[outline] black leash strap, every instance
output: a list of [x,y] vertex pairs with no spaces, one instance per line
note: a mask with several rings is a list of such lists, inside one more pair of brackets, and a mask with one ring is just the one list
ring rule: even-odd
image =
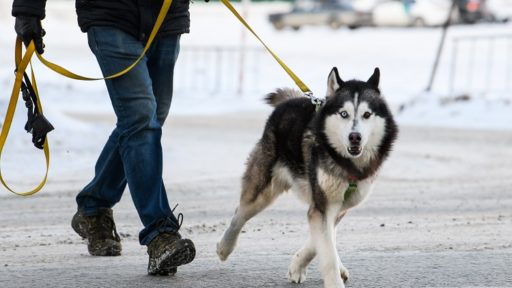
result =
[[25,125],[25,129],[27,132],[32,134],[32,141],[35,147],[39,149],[43,149],[47,134],[55,129],[51,123],[50,123],[39,109],[36,94],[28,76],[24,72],[24,81],[22,81],[21,87],[22,97],[28,110],[27,115],[27,122]]

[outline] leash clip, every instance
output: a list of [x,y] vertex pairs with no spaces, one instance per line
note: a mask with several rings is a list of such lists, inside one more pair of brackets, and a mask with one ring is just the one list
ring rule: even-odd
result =
[[304,93],[305,96],[310,99],[312,104],[316,106],[315,110],[318,111],[319,111],[322,105],[324,104],[325,100],[320,98],[315,97],[313,93],[314,92],[308,91]]

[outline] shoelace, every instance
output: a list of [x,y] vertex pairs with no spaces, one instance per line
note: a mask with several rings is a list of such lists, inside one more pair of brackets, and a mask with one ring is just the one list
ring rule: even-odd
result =
[[[163,218],[158,221],[156,225],[156,229],[158,230],[169,225],[168,223],[171,222],[171,223],[176,225],[177,227],[176,231],[178,231],[181,227],[183,223],[184,215],[181,213],[179,213],[176,218],[177,222],[173,221],[171,217],[169,217]],[[174,214],[174,212],[178,206],[178,204],[176,204],[174,208],[170,211],[173,212]]]
[[183,222],[184,217],[182,213],[179,213],[177,216],[178,226],[178,230],[182,228],[181,227]]
[[[182,213],[179,213],[176,218],[177,218],[178,224],[177,222],[178,228],[178,230],[182,228],[181,227],[183,222],[184,217]],[[176,204],[174,208],[172,210],[173,214],[174,212],[178,206],[180,204]]]

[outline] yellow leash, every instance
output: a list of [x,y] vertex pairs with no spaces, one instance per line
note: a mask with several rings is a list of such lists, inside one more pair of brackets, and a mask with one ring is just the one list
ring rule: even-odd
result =
[[232,13],[259,41],[273,57],[280,65],[285,71],[292,79],[300,89],[302,92],[311,97],[312,92],[309,88],[290,68],[274,53],[258,35],[247,22],[239,13],[228,0],[220,0]]
[[[82,76],[72,72],[46,59],[41,55],[35,51],[35,47],[33,41],[29,44],[25,53],[22,58],[22,41],[18,38],[16,42],[15,56],[17,69],[15,81],[10,100],[0,135],[0,164],[1,162],[1,156],[11,125],[20,91],[23,75],[34,53],[43,64],[50,69],[59,74],[66,77],[77,80],[90,81],[110,79],[116,78],[126,74],[138,64],[142,60],[155,38],[172,4],[172,0],[164,0],[163,4],[149,38],[142,53],[136,61],[123,70],[110,76],[95,78]],[[272,51],[238,12],[228,0],[220,0],[232,13],[259,41],[292,79],[304,94],[311,98],[313,103],[319,107],[321,100],[313,97],[312,93],[308,86]],[[46,172],[44,178],[36,188],[27,192],[16,192],[8,186],[2,175],[0,166],[0,182],[11,192],[17,195],[23,196],[27,196],[35,194],[43,188],[47,180],[50,161],[50,154],[47,138],[43,146],[46,162]],[[32,68],[31,72],[32,82],[38,102],[39,111],[42,111],[41,102],[38,95],[34,72]]]
[[[6,114],[0,134],[0,159],[6,141],[8,136],[17,104],[21,87],[23,76],[26,69],[30,63],[30,60],[35,50],[35,47],[32,41],[28,47],[25,55],[21,56],[22,45],[21,41],[16,41],[15,57],[17,70],[16,71],[16,76]],[[10,192],[22,196],[27,196],[32,195],[42,189],[45,184],[47,179],[50,161],[50,153],[47,139],[43,145],[43,149],[46,161],[46,170],[44,178],[36,188],[27,192],[16,192],[10,188],[4,179],[0,170],[0,181]],[[42,113],[42,108],[39,99],[34,74],[32,69],[31,73],[34,90],[37,98],[38,107]]]

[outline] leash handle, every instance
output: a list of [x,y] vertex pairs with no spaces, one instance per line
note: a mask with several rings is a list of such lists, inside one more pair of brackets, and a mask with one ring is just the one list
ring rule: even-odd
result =
[[[30,63],[30,60],[35,51],[35,46],[33,41],[30,43],[24,55],[22,57],[22,44],[21,39],[17,39],[15,51],[16,73],[15,82],[12,91],[11,96],[0,134],[0,161],[5,143],[7,139],[14,115],[16,108],[25,71]],[[29,196],[35,194],[43,188],[47,181],[50,162],[50,149],[46,138],[43,145],[43,149],[45,157],[46,167],[45,175],[41,182],[37,186],[36,188],[26,192],[16,192],[9,186],[3,177],[0,166],[0,181],[6,189],[15,194],[21,196]],[[42,112],[42,107],[39,98],[34,74],[32,69],[32,82],[35,94],[38,100],[37,105],[40,112]]]
[[258,35],[252,28],[248,23],[240,14],[228,0],[220,0],[232,13],[259,41],[273,57],[291,78],[303,93],[312,95],[311,89],[283,62],[266,44]]

